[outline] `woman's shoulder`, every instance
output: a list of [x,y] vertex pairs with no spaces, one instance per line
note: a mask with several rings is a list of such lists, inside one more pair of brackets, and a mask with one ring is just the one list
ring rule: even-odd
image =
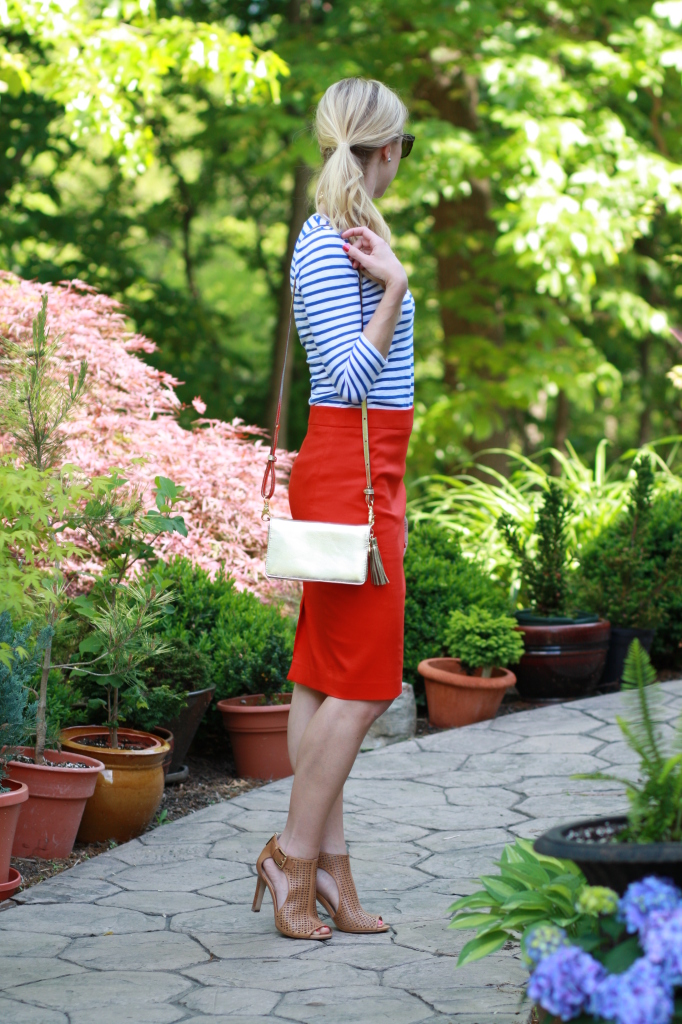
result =
[[340,235],[332,226],[327,218],[323,214],[315,213],[306,220],[301,229],[294,251],[295,255],[328,249],[334,251],[341,249],[343,244],[343,240]]

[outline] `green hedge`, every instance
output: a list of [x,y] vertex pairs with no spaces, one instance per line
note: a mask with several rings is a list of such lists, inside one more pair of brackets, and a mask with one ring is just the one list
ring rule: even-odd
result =
[[410,529],[409,541],[404,564],[406,583],[404,667],[403,679],[416,685],[420,694],[422,685],[416,669],[423,658],[444,656],[449,615],[454,610],[467,611],[473,604],[499,614],[507,611],[508,601],[502,586],[493,580],[480,564],[464,556],[457,535],[429,521],[422,521]]
[[[216,685],[214,701],[247,693],[264,693],[268,695],[291,688],[286,679],[292,657],[295,623],[283,615],[277,606],[265,604],[251,593],[237,591],[232,579],[222,571],[213,581],[207,573],[184,558],[177,557],[157,569],[170,583],[174,593],[173,614],[166,617],[162,631],[167,636],[186,642],[206,656],[209,682]],[[163,681],[163,658],[154,670],[158,683]]]

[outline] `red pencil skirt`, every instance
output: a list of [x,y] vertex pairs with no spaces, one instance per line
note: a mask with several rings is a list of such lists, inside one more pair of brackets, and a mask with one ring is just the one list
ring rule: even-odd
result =
[[[376,587],[369,577],[364,585],[305,582],[289,679],[330,696],[352,700],[392,700],[402,692],[405,581],[403,567],[406,494],[403,482],[407,449],[413,421],[413,410],[368,410],[371,471],[375,497],[375,531],[389,584]],[[360,408],[311,406],[308,431],[292,470],[289,487],[289,498],[293,519],[361,524],[367,521],[361,415]]]

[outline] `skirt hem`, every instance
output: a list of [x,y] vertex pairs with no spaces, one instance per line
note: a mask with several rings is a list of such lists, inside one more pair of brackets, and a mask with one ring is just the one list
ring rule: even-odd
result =
[[335,681],[312,679],[304,667],[292,661],[291,668],[287,677],[288,681],[296,683],[310,689],[338,699],[347,700],[363,700],[372,701],[393,700],[402,694],[402,679],[396,688],[394,683],[382,685],[377,684],[373,679],[371,690],[371,696],[367,696],[362,693],[354,694],[349,694],[348,679]]

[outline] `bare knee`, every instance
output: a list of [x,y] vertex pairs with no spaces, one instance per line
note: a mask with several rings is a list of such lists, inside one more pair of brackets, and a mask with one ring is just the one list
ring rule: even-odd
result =
[[358,701],[352,703],[358,705],[356,711],[366,731],[392,704],[392,700],[385,700],[381,701]]

